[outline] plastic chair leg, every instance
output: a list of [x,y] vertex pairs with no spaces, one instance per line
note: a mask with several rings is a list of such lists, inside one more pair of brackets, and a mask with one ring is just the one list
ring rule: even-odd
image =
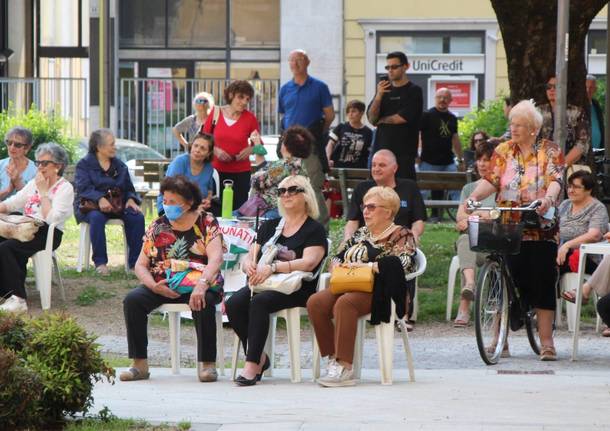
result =
[[415,291],[413,301],[413,312],[411,317],[409,318],[413,321],[417,321],[418,309],[418,278],[415,278]]
[[41,304],[43,310],[48,310],[51,305],[51,289],[53,265],[51,253],[43,250],[32,256],[34,265],[35,281],[37,289],[40,292]]
[[181,373],[180,372],[180,312],[168,312],[169,322],[170,345],[171,361],[172,374],[176,375]]
[[379,364],[381,376],[381,383],[384,385],[392,385],[393,346],[394,318],[390,318],[390,323],[381,323],[375,327],[376,332],[379,358]]
[[300,308],[296,307],[294,308],[286,309],[286,323],[289,351],[291,371],[291,380],[293,383],[297,383],[301,382],[300,346]]
[[556,302],[555,318],[555,322],[557,326],[561,325],[562,321],[563,300],[562,298],[558,298]]
[[59,288],[62,301],[64,302],[66,301],[64,285],[63,284],[63,278],[62,280],[59,264],[56,256],[54,252],[53,251],[52,258],[53,266],[53,270],[56,276],[56,281]]
[[449,321],[451,320],[452,308],[454,293],[456,279],[459,271],[459,257],[454,255],[450,263],[448,279],[447,297],[446,312],[446,320]]
[[410,381],[413,382],[415,381],[414,365],[412,353],[410,346],[408,335],[408,331],[404,319],[398,320],[401,331],[401,335],[403,342],[403,346],[405,350],[406,357],[409,374]]
[[89,223],[80,223],[80,231],[79,246],[77,268],[77,272],[82,272],[83,269],[88,270],[89,268],[91,247],[90,240]]
[[353,363],[354,377],[356,379],[360,379],[361,375],[362,362],[363,356],[363,348],[366,329],[366,318],[359,318],[357,324],[356,338],[355,342]]
[[125,272],[129,274],[129,261],[128,263],[129,249],[128,243],[127,241],[126,228],[124,224],[122,224],[123,235],[124,247],[124,257],[125,259],[124,264]]
[[235,333],[234,338],[232,357],[231,365],[232,369],[232,380],[235,380],[237,376],[237,364],[239,355],[239,351],[241,343],[239,338]]
[[224,335],[222,323],[222,313],[218,308],[215,314],[216,324],[217,352],[217,356],[216,361],[220,369],[220,373],[223,377],[225,374],[225,366],[224,343]]
[[598,295],[593,291],[592,290],[592,295],[591,295],[596,312],[596,330],[595,328],[596,333],[599,333],[601,328],[601,318],[600,316],[597,312],[597,303],[599,299]]
[[315,382],[320,376],[320,365],[321,359],[319,346],[316,338],[314,333],[312,333],[312,381]]

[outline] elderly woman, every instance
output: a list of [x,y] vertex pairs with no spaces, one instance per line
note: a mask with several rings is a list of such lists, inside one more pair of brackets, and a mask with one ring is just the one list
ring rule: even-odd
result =
[[[475,271],[476,267],[482,265],[485,260],[485,254],[471,251],[469,242],[468,231],[468,219],[469,215],[466,211],[464,202],[466,199],[482,180],[480,179],[474,182],[466,184],[462,189],[460,201],[463,203],[459,206],[456,218],[456,228],[460,234],[456,243],[457,254],[459,259],[462,283],[461,298],[457,316],[454,322],[454,327],[466,327],[470,319],[470,303],[474,298],[475,276]],[[490,161],[494,151],[494,144],[485,142],[478,145],[475,152],[476,166],[476,170],[480,178],[484,178],[490,171]],[[495,192],[483,201],[484,206],[493,206],[495,199]],[[476,214],[483,218],[487,217],[488,213],[482,211]]]
[[[556,204],[562,187],[564,167],[563,155],[557,145],[545,139],[536,140],[542,123],[542,116],[531,101],[521,101],[511,111],[509,115],[511,134],[512,138],[497,147],[492,158],[490,171],[468,198],[479,202],[496,192],[496,201],[499,206],[525,206],[539,199],[542,203],[536,210],[539,215],[551,216],[547,212]],[[553,326],[556,297],[555,287],[557,279],[557,269],[556,265],[558,234],[558,224],[548,228],[541,227],[547,224],[538,219],[538,226],[524,228],[520,252],[516,255],[508,256],[508,264],[515,283],[520,289],[525,301],[536,310],[541,349],[540,359],[544,361],[556,361],[556,354],[553,338]],[[505,221],[520,221],[521,214],[515,213],[504,213]]]
[[[568,198],[561,203],[558,210],[560,222],[560,245],[557,255],[557,263],[560,268],[560,274],[570,272],[570,258],[574,252],[579,249],[581,244],[599,242],[608,230],[608,214],[605,205],[595,198],[596,180],[594,175],[580,169],[569,176],[567,186]],[[595,256],[587,256],[585,272],[590,275],[595,269],[600,260]],[[565,292],[563,296],[573,297],[571,292]]]
[[214,135],[215,141],[214,157],[213,166],[219,173],[221,185],[226,180],[233,180],[234,197],[233,208],[237,210],[248,198],[248,193],[250,186],[250,175],[251,169],[249,157],[252,152],[253,145],[261,143],[258,122],[254,114],[247,110],[248,105],[254,94],[254,88],[246,81],[237,81],[231,83],[224,90],[224,97],[228,105],[215,107],[207,118],[203,131]]
[[[36,176],[37,170],[34,162],[26,157],[31,148],[33,143],[33,136],[29,129],[21,127],[14,127],[5,134],[5,144],[7,148],[8,156],[7,158],[0,160],[0,200],[6,199],[22,189],[28,182]],[[17,209],[19,212],[23,209]]]
[[218,223],[210,213],[198,211],[203,197],[198,186],[186,177],[181,175],[165,178],[161,183],[160,192],[163,196],[165,215],[160,217],[151,224],[144,235],[142,249],[136,264],[135,273],[141,284],[127,295],[123,302],[128,344],[128,356],[133,359],[132,367],[119,376],[122,381],[147,379],[149,375],[147,356],[147,326],[148,314],[165,303],[188,303],[192,311],[197,337],[198,377],[203,383],[218,380],[215,366],[216,350],[215,306],[221,301],[223,293],[223,281],[220,271],[224,246]]
[[[327,242],[325,228],[316,221],[318,210],[314,192],[308,179],[301,175],[286,177],[280,184],[278,190],[280,214],[283,218],[266,221],[259,229],[256,241],[252,246],[242,268],[247,275],[249,287],[263,282],[274,273],[290,273],[294,271],[305,271],[315,273],[319,268],[327,252]],[[317,284],[317,277],[309,281],[303,280],[300,288],[289,295],[274,291],[268,291],[252,294],[251,289],[247,286],[236,292],[226,301],[226,311],[230,324],[239,337],[246,352],[246,362],[241,375],[235,380],[239,386],[251,386],[261,379],[262,373],[270,366],[269,358],[263,351],[269,328],[269,315],[283,309],[297,307],[305,307],[307,300],[315,291]],[[275,242],[282,250],[279,260],[269,265],[256,265],[262,256],[261,247],[275,238]],[[275,231],[281,229],[277,236]]]
[[[276,161],[267,163],[266,167],[256,172],[251,178],[252,190],[250,200],[244,205],[248,206],[251,200],[260,203],[264,210],[263,217],[268,218],[279,218],[277,188],[279,183],[289,176],[294,175],[307,175],[302,165],[302,160],[309,156],[314,141],[314,137],[306,128],[299,126],[290,126],[283,134],[280,140],[280,151],[282,158]],[[257,213],[247,213],[237,210],[236,215],[254,216]]]
[[62,177],[63,172],[68,163],[68,156],[65,150],[55,143],[48,143],[38,146],[35,153],[35,164],[39,168],[35,178],[31,180],[19,191],[13,196],[0,204],[0,213],[9,213],[21,209],[25,210],[23,214],[45,222],[40,227],[31,241],[23,242],[13,239],[0,238],[0,297],[8,299],[0,306],[0,310],[22,313],[27,311],[26,294],[24,285],[26,277],[26,267],[28,259],[37,252],[45,248],[49,225],[55,223],[56,227],[53,238],[53,250],[61,244],[65,221],[73,214],[72,205],[74,197],[73,188],[69,181]]
[[[177,157],[171,162],[165,175],[168,177],[179,175],[183,175],[198,185],[203,197],[202,206],[202,210],[210,210],[211,204],[211,200],[215,190],[215,186],[213,178],[214,169],[211,162],[213,157],[214,147],[214,140],[213,136],[205,133],[197,133],[188,147],[188,152]],[[163,205],[163,196],[160,194],[157,199],[157,207],[159,215],[164,214]]]
[[378,324],[382,321],[389,322],[390,298],[396,303],[396,312],[399,319],[404,316],[406,309],[407,284],[405,276],[414,270],[416,248],[414,238],[410,230],[406,227],[395,225],[393,221],[400,207],[400,197],[391,187],[374,186],[364,195],[362,208],[366,225],[357,230],[332,260],[331,269],[339,265],[346,266],[372,266],[374,277],[373,293],[359,292],[350,292],[337,295],[326,289],[311,296],[307,303],[308,313],[314,329],[322,357],[329,356],[328,373],[317,381],[320,385],[328,387],[355,385],[352,367],[358,317],[371,313],[371,324]]
[[[74,203],[77,222],[85,222],[90,224],[90,235],[93,254],[92,258],[96,268],[96,272],[102,275],[108,275],[109,271],[107,267],[108,260],[106,244],[105,225],[110,218],[120,218],[124,223],[129,251],[128,262],[129,268],[133,268],[140,253],[142,237],[144,233],[144,217],[139,207],[141,201],[135,190],[131,180],[127,166],[116,155],[115,137],[110,129],[100,129],[92,132],[89,141],[89,153],[77,163],[75,176],[76,192],[77,196]],[[111,193],[122,203],[118,208],[111,203]]]
[[189,144],[200,131],[203,125],[204,125],[211,110],[214,106],[214,99],[212,95],[206,92],[199,92],[193,99],[192,105],[194,113],[180,121],[172,128],[172,132],[184,150],[188,152]]

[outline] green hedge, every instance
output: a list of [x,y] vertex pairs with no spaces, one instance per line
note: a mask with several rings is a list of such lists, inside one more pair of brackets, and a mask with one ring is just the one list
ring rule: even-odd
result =
[[475,131],[482,130],[488,133],[490,137],[498,137],[505,133],[509,121],[504,116],[504,96],[497,97],[499,98],[484,101],[480,107],[476,108],[466,115],[459,123],[459,128],[458,132],[463,148],[468,148],[470,144],[470,140]]
[[[8,130],[16,126],[21,126],[30,129],[33,135],[34,143],[32,149],[28,155],[30,159],[34,160],[34,152],[37,146],[43,143],[50,142],[54,142],[65,148],[69,155],[71,162],[75,162],[77,141],[68,135],[66,131],[67,122],[61,117],[44,113],[33,106],[28,112],[17,111],[10,107],[6,110],[0,113],[0,137],[3,141]],[[1,144],[0,149],[0,159],[7,157],[7,147]]]

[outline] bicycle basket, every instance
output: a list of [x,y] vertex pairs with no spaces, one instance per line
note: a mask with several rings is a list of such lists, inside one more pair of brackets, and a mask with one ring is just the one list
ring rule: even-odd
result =
[[470,248],[472,251],[490,253],[494,252],[504,254],[518,254],[520,251],[520,246],[523,228],[523,224],[519,223],[513,224],[505,224],[494,221],[487,221],[483,220],[475,221],[468,221],[468,228]]

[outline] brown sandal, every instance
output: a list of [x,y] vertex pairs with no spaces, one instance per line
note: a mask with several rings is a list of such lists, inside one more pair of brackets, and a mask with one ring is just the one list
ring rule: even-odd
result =
[[542,346],[541,349],[540,356],[540,360],[543,361],[556,361],[557,357],[556,350],[554,346]]
[[134,367],[131,367],[130,369],[121,373],[119,377],[121,381],[128,381],[145,380],[149,379],[150,375],[150,373],[148,372],[144,373],[138,369]]

